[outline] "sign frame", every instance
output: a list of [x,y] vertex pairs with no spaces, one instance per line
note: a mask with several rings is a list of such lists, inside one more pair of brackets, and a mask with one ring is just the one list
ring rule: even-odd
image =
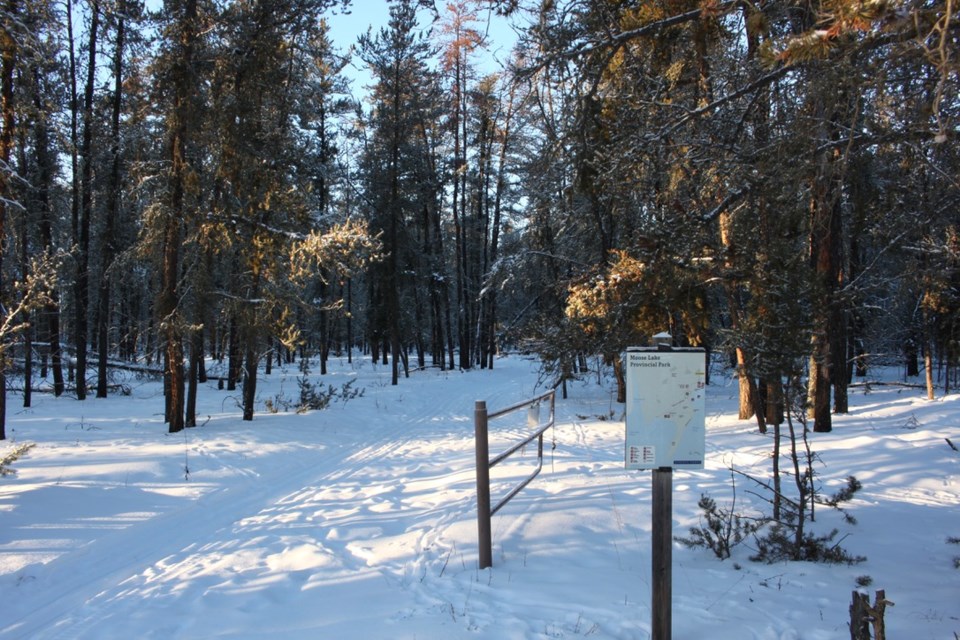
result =
[[627,396],[626,403],[624,461],[625,469],[704,469],[705,455],[706,351],[701,348],[676,348],[660,346],[656,347],[632,347],[627,349],[625,361]]

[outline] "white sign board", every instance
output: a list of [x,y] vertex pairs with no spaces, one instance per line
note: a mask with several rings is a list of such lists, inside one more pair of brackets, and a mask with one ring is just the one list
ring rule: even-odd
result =
[[625,464],[627,469],[702,469],[704,465],[705,437],[705,352],[701,349],[677,349],[661,350],[654,348],[629,348],[626,355],[626,382],[627,388],[626,411]]

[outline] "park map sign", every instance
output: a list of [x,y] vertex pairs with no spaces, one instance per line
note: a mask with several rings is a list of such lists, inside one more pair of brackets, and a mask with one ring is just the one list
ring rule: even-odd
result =
[[626,382],[627,388],[626,411],[625,464],[628,469],[702,469],[704,465],[705,435],[705,355],[703,349],[653,348],[629,348],[626,355]]

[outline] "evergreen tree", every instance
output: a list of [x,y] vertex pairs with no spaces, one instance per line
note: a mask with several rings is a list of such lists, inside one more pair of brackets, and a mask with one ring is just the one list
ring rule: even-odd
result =
[[162,202],[157,203],[151,222],[156,235],[153,239],[160,248],[161,289],[156,303],[157,323],[163,340],[166,408],[165,415],[171,433],[181,431],[185,425],[185,382],[183,340],[186,310],[181,307],[182,247],[187,229],[198,218],[197,201],[199,162],[197,146],[203,110],[199,58],[204,46],[203,41],[204,9],[197,0],[183,0],[166,4],[165,55],[161,63],[162,78],[169,90],[170,100],[164,107],[166,112],[165,151],[169,167]]
[[[430,100],[436,96],[436,79],[427,69],[432,51],[423,34],[417,30],[416,11],[412,2],[404,0],[391,7],[389,25],[375,36],[371,32],[360,38],[360,57],[369,65],[376,82],[372,95],[371,134],[362,160],[371,229],[382,235],[386,258],[371,272],[369,303],[371,316],[368,322],[369,336],[375,359],[380,345],[389,348],[392,384],[398,384],[400,365],[409,376],[405,347],[417,329],[405,316],[404,298],[416,293],[415,284],[407,275],[416,272],[416,245],[409,231],[431,227],[432,223],[420,225],[414,223],[422,214],[429,218],[436,208],[436,176],[427,174],[427,170],[436,166],[425,127],[434,106]],[[434,187],[426,189],[418,188],[418,181]]]

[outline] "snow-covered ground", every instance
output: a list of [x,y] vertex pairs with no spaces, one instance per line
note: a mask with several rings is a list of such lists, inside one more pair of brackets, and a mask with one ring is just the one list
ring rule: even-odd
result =
[[[557,427],[548,433],[543,473],[493,518],[493,569],[478,570],[473,421],[474,401],[485,400],[491,411],[539,394],[537,362],[517,356],[498,360],[493,371],[417,372],[392,388],[387,367],[335,361],[323,384],[353,383],[364,395],[306,415],[264,410],[298,398],[296,365],[263,378],[256,421],[241,422],[235,394],[204,387],[199,401],[202,426],[170,436],[162,422],[159,384],[130,378],[131,395],[83,401],[35,394],[33,409],[21,410],[11,394],[7,441],[0,444],[0,457],[28,442],[36,444],[12,465],[17,474],[0,478],[0,638],[256,638],[419,639],[646,638],[650,637],[650,473],[623,470],[623,409],[594,375],[570,386],[569,400],[557,400]],[[733,558],[720,562],[709,551],[674,545],[673,638],[710,640],[848,638],[848,607],[859,576],[873,579],[866,591],[887,590],[887,638],[951,640],[960,632],[960,572],[952,563],[960,548],[946,540],[960,534],[960,456],[945,440],[960,444],[960,395],[926,402],[920,389],[880,385],[852,390],[850,414],[836,417],[834,432],[812,437],[825,493],[833,492],[854,474],[864,485],[847,509],[859,522],[851,526],[825,507],[818,511],[817,532],[839,527],[844,548],[869,559],[852,567],[804,563],[758,564],[750,561],[752,542],[736,547]],[[683,535],[701,519],[697,503],[702,491],[728,506],[733,496],[729,466],[761,476],[770,466],[771,437],[736,419],[736,385],[716,373],[708,393],[707,469],[674,474],[674,534]],[[495,454],[526,429],[524,414],[492,424],[491,451]],[[737,509],[755,515],[763,504],[742,476],[736,482]],[[493,494],[504,489],[503,475],[522,477],[536,458],[533,446],[515,463],[498,472]]]

